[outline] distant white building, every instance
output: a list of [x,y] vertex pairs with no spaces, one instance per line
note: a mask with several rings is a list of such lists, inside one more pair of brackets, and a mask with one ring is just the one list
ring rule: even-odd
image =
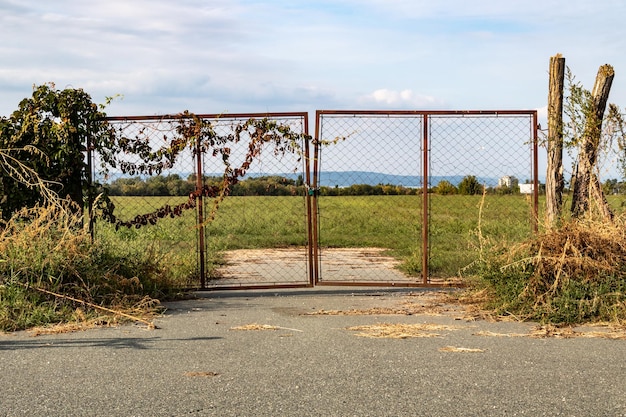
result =
[[519,183],[519,180],[514,176],[507,176],[509,175],[501,177],[498,181],[498,187],[502,187],[511,188],[517,187]]
[[523,194],[532,194],[534,190],[534,184],[530,183],[528,184],[519,184],[520,193]]

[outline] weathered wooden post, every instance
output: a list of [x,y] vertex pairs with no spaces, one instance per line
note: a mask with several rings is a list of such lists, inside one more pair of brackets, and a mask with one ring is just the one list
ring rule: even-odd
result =
[[565,58],[558,54],[550,58],[549,81],[548,114],[548,131],[547,154],[548,152],[546,183],[546,226],[551,228],[561,216],[562,208],[562,196],[564,188],[563,165],[563,107],[565,62]]
[[590,200],[593,198],[603,216],[610,219],[613,215],[604,195],[598,178],[594,170],[596,165],[602,133],[602,124],[615,71],[611,65],[605,64],[599,68],[594,87],[591,93],[591,109],[585,115],[586,119],[583,134],[579,148],[578,158],[575,175],[573,179],[573,187],[571,213],[575,217],[579,217],[590,210]]

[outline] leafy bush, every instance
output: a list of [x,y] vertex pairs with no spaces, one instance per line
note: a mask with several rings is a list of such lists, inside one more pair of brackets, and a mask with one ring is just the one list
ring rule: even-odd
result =
[[38,179],[46,182],[50,191],[69,197],[81,206],[86,193],[93,193],[88,184],[84,152],[87,146],[86,139],[89,135],[96,137],[106,130],[106,124],[101,120],[104,115],[92,101],[90,96],[81,89],[68,88],[63,90],[56,90],[53,84],[45,84],[35,88],[31,97],[21,101],[17,110],[8,118],[0,117],[0,149],[12,151],[13,161],[6,161],[3,154],[0,163],[4,169],[0,170],[0,198],[0,214],[5,221],[23,207],[32,207],[38,203],[42,203],[41,190],[33,186],[33,178],[25,178],[12,169],[17,161],[37,174]]
[[434,190],[437,194],[444,195],[456,194],[458,193],[458,189],[452,184],[448,181],[447,180],[443,180],[438,183]]
[[479,182],[475,176],[471,175],[466,175],[461,181],[458,186],[459,194],[466,195],[473,195],[482,194],[484,190],[483,189],[483,185]]

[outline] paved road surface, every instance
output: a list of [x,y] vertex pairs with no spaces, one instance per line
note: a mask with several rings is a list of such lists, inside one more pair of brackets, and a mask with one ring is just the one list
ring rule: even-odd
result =
[[[218,292],[203,294],[201,299],[168,304],[169,312],[157,321],[157,331],[132,325],[67,334],[32,337],[27,333],[0,335],[0,416],[523,416],[626,416],[626,341],[595,338],[568,339],[517,337],[488,337],[475,335],[482,331],[511,334],[529,332],[531,324],[455,321],[460,315],[303,315],[318,310],[345,310],[397,305],[416,298],[407,296],[408,290],[388,291],[382,290],[310,289],[293,291]],[[399,339],[359,337],[349,326],[380,324],[432,324],[455,326],[435,337]],[[250,324],[277,326],[277,330],[232,330]],[[440,350],[448,346],[477,350],[473,352],[448,352]]]

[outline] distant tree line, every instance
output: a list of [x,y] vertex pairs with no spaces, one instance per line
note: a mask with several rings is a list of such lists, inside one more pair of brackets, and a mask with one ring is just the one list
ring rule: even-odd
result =
[[[132,177],[118,178],[108,184],[109,195],[114,196],[187,196],[196,189],[196,175],[192,174],[183,179],[179,174],[171,174],[166,176],[155,176],[144,178],[138,176]],[[306,195],[307,189],[301,175],[296,179],[292,179],[281,176],[264,176],[248,178],[240,181],[232,187],[230,195],[235,196],[289,196]],[[442,195],[478,195],[483,193],[503,195],[520,193],[519,186],[515,185],[509,187],[503,186],[492,187],[481,184],[475,176],[469,175],[463,178],[457,186],[446,180],[441,181],[436,185],[428,189],[430,193]],[[318,192],[322,196],[400,195],[417,195],[422,193],[422,188],[406,187],[401,185],[383,184],[374,185],[364,184],[355,184],[346,187],[332,186],[321,186]],[[626,191],[626,184],[617,182],[617,180],[609,180],[606,184],[607,189]],[[222,177],[212,176],[206,176],[203,184],[219,186],[222,181]]]
[[626,182],[622,181],[618,181],[617,179],[609,179],[604,182],[602,186],[605,195],[612,195],[619,194],[621,195],[626,194]]
[[[196,189],[196,174],[191,174],[186,179],[177,174],[171,174],[166,176],[155,176],[144,178],[138,176],[132,177],[119,178],[109,183],[108,187],[110,196],[187,196]],[[297,179],[291,179],[280,176],[264,176],[248,178],[240,181],[232,187],[230,195],[235,196],[291,196],[304,195],[307,191],[301,174]],[[326,196],[382,195],[409,195],[421,193],[420,189],[412,188],[396,185],[378,185],[356,184],[346,187],[336,187],[321,186],[318,194]],[[222,181],[222,177],[210,176],[204,178],[204,185],[219,186]]]
[[455,194],[464,195],[479,195],[484,193],[489,194],[503,195],[520,194],[520,188],[516,183],[509,185],[487,186],[480,183],[476,177],[472,175],[468,175],[463,178],[460,183],[456,186],[450,182],[445,180],[440,181],[436,186],[431,188],[429,192],[442,195],[451,195]]
[[[109,195],[114,196],[187,196],[196,189],[196,175],[192,174],[183,179],[179,174],[171,174],[166,176],[161,175],[144,178],[138,176],[121,178],[116,179],[108,184]],[[277,196],[302,195],[305,191],[304,183],[301,176],[294,180],[280,176],[263,176],[245,179],[232,186],[230,195],[239,196],[259,196],[264,195]],[[223,183],[223,177],[207,176],[203,178],[204,185],[219,186]]]
[[166,176],[159,175],[146,178],[145,179],[138,176],[118,178],[107,185],[109,195],[114,196],[183,196],[188,195],[196,189],[195,178],[188,177],[187,179],[183,179],[179,174],[171,174]]

